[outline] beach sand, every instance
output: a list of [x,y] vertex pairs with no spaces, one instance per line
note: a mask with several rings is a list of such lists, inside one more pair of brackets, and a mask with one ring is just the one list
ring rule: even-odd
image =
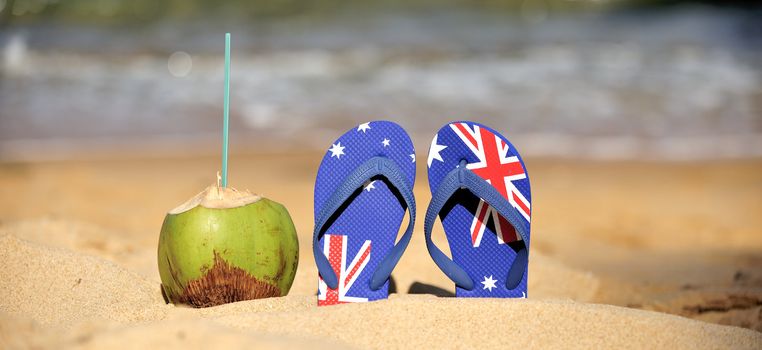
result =
[[[205,309],[194,309],[164,304],[155,260],[158,234],[165,213],[215,181],[217,157],[132,158],[38,163],[0,163],[0,301],[0,348],[184,348],[234,347],[277,348],[505,348],[509,346],[584,348],[762,348],[762,160],[711,161],[675,163],[638,161],[616,162],[532,159],[526,160],[533,187],[533,222],[528,299],[452,299],[453,286],[429,258],[419,223],[411,243],[393,275],[394,292],[387,301],[316,308],[316,270],[311,254],[312,186],[321,154],[233,155],[231,161],[229,184],[240,189],[248,189],[286,205],[294,220],[300,238],[300,263],[291,292],[285,297],[241,302]],[[415,192],[421,213],[429,201],[424,162],[420,162]],[[440,228],[433,234],[441,247],[447,247]]]

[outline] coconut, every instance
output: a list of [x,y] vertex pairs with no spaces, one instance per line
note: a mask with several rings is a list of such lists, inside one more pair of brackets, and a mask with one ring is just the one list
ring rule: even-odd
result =
[[287,294],[293,282],[298,263],[298,244],[296,232],[289,213],[283,205],[246,191],[240,191],[217,185],[210,186],[200,193],[166,214],[161,230],[158,249],[158,262],[163,291],[169,301],[176,304],[186,304],[195,307],[206,307],[244,300],[282,296]]

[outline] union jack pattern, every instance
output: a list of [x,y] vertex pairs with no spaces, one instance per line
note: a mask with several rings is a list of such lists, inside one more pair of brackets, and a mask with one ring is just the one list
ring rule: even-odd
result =
[[338,235],[326,234],[324,237],[324,253],[328,258],[333,270],[338,278],[339,283],[336,289],[329,288],[322,278],[319,278],[318,299],[318,306],[334,305],[355,302],[367,302],[367,298],[354,297],[347,295],[354,282],[366,266],[370,260],[371,248],[371,240],[366,240],[354,257],[352,261],[349,265],[346,264],[347,252],[347,241],[348,239],[346,235]]
[[[498,136],[488,130],[477,125],[471,126],[465,123],[454,123],[449,125],[454,133],[463,141],[480,161],[467,164],[467,168],[471,170],[495,187],[528,222],[530,222],[531,212],[531,204],[526,198],[516,187],[513,182],[526,178],[526,172],[517,156],[508,156],[509,146]],[[481,199],[476,209],[476,214],[471,224],[471,239],[473,247],[479,247],[488,221],[491,217],[494,224],[499,244],[521,240],[520,236],[516,234],[514,227],[491,206]]]

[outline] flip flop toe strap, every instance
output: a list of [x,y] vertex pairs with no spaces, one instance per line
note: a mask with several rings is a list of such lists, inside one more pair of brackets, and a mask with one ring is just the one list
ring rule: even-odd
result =
[[433,260],[444,273],[459,287],[471,291],[474,287],[474,281],[463,268],[442,252],[433,242],[431,238],[432,230],[437,217],[448,200],[458,189],[467,189],[471,192],[485,201],[509,222],[520,236],[524,243],[524,247],[519,250],[506,279],[506,287],[513,290],[522,279],[528,260],[527,248],[529,243],[528,226],[519,217],[517,210],[490,184],[467,168],[464,160],[457,169],[453,170],[445,176],[433,194],[432,199],[426,213],[424,224],[424,232],[428,250]]
[[378,290],[388,279],[410,241],[415,221],[415,203],[411,184],[409,184],[406,177],[396,164],[388,158],[378,156],[370,159],[360,165],[351,173],[347,176],[327,200],[315,222],[315,227],[313,233],[313,253],[320,275],[329,288],[335,289],[338,285],[338,279],[327,258],[317,242],[324,228],[334,215],[358,190],[362,190],[362,186],[373,177],[382,176],[387,179],[392,186],[396,188],[403,200],[409,214],[409,222],[406,229],[401,238],[379,264],[370,281],[370,290]]

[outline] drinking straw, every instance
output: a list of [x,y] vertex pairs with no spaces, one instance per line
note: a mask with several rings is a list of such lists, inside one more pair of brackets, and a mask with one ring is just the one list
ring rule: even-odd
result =
[[222,167],[222,178],[221,183],[222,187],[227,187],[227,166],[228,160],[229,114],[229,91],[230,69],[230,43],[231,37],[230,33],[226,33],[225,38],[225,52],[224,75],[224,106],[223,129]]

